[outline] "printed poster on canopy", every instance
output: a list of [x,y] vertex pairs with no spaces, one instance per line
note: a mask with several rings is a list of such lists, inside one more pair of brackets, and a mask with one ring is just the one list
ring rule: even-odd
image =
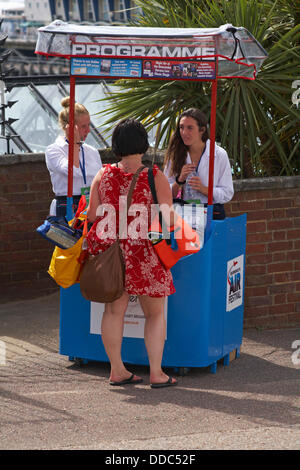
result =
[[71,75],[122,78],[164,79],[179,80],[194,80],[215,79],[215,61],[201,60],[197,61],[163,60],[157,60],[125,59],[103,58],[71,58]]
[[112,78],[120,77],[137,78],[141,77],[141,68],[142,66],[141,61],[137,60],[123,59],[109,59],[87,58],[71,58],[71,75],[97,76],[114,77]]
[[[129,300],[128,307],[125,313],[124,322],[124,328],[123,337],[138,338],[144,338],[144,332],[145,318],[138,297],[134,295],[130,295]],[[105,304],[91,302],[90,313],[90,334],[101,334],[101,325]],[[167,313],[168,303],[166,297],[164,308],[164,312],[166,323],[167,325]]]
[[143,60],[143,78],[180,79],[180,80],[199,79],[215,79],[215,61],[187,61],[147,60]]

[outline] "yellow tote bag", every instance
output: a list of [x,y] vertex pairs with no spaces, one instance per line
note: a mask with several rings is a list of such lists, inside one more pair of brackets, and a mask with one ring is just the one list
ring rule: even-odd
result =
[[[48,271],[49,275],[53,278],[58,285],[64,288],[68,288],[77,282],[79,282],[80,273],[83,265],[82,260],[82,247],[83,241],[86,236],[87,232],[87,220],[85,216],[85,222],[83,232],[83,236],[71,247],[67,249],[63,249],[57,246],[55,247],[49,267]],[[68,224],[72,224],[71,220]]]
[[82,249],[83,237],[81,237],[76,244],[71,247],[67,249],[63,249],[57,246],[55,247],[49,267],[48,272],[58,285],[64,288],[70,287],[74,284],[79,281],[79,277],[82,265],[78,261]]

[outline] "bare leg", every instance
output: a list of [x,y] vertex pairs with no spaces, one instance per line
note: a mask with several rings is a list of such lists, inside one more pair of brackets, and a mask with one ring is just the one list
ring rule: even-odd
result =
[[130,378],[131,374],[124,365],[121,356],[121,351],[124,323],[124,316],[127,308],[129,297],[125,291],[121,298],[111,303],[106,304],[102,320],[101,329],[102,340],[107,354],[109,358],[111,366],[110,381],[119,381]]
[[165,339],[166,327],[164,315],[164,306],[165,298],[155,298],[147,296],[140,296],[139,299],[146,319],[144,333],[144,338],[149,360],[150,368],[150,383],[156,383],[165,382],[168,380],[168,376],[163,371],[161,367]]

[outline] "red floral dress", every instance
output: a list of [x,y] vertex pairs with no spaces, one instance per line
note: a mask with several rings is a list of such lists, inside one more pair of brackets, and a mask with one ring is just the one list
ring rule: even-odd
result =
[[[162,265],[151,243],[146,237],[150,219],[151,207],[154,203],[148,181],[148,170],[144,169],[140,174],[133,192],[130,211],[127,220],[127,238],[120,238],[120,245],[125,262],[125,289],[128,294],[135,295],[147,295],[151,297],[163,297],[173,294],[175,290],[171,272]],[[107,249],[116,239],[115,233],[119,234],[119,197],[122,196],[121,200],[124,208],[120,213],[126,213],[126,200],[133,173],[126,173],[118,167],[108,164],[101,178],[98,189],[102,207],[108,208],[94,223],[88,234],[89,253],[94,255]],[[154,177],[158,170],[156,164],[153,168]]]

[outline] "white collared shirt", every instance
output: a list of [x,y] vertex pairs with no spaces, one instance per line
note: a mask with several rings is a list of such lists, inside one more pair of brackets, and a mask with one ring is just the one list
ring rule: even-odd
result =
[[[59,136],[54,143],[47,147],[45,154],[45,161],[50,174],[53,191],[56,196],[66,196],[68,189],[68,143],[64,136]],[[84,181],[83,174],[81,168],[73,166],[73,196],[81,194],[81,188],[85,186],[90,186],[95,176],[102,166],[102,162],[98,150],[84,142],[83,148],[85,164],[86,184]],[[83,163],[82,147],[80,150],[80,158],[81,166]]]
[[[214,176],[213,189],[213,203],[218,203],[223,204],[231,200],[234,194],[231,168],[227,152],[221,147],[215,144]],[[201,157],[197,170],[197,176],[199,176],[203,185],[208,186],[209,172],[209,162],[210,140],[209,138],[206,142],[206,147]],[[165,169],[164,172],[170,184],[171,188],[175,181],[177,175],[174,176],[169,174],[171,165],[170,161],[168,165]],[[208,199],[207,196],[199,192],[199,198],[202,203],[207,203]],[[189,153],[187,153],[186,164],[192,163]]]

